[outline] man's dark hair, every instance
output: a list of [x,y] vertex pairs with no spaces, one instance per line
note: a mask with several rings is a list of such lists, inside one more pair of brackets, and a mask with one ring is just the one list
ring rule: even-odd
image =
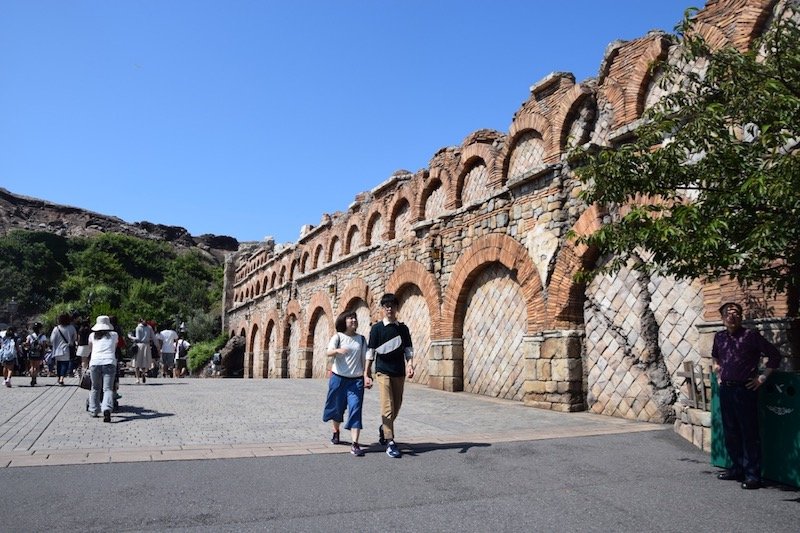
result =
[[381,298],[380,303],[381,307],[390,306],[398,306],[399,302],[396,296],[392,293],[385,293]]
[[347,328],[346,324],[346,320],[352,317],[356,317],[356,313],[353,311],[345,311],[338,316],[335,322],[335,328],[337,332],[345,332]]

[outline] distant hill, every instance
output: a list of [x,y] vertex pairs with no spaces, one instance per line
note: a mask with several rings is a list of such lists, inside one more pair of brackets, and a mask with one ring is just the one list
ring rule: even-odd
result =
[[13,194],[6,189],[0,187],[0,235],[5,235],[14,230],[41,231],[68,237],[90,236],[102,233],[118,233],[151,240],[163,240],[178,248],[191,249],[198,249],[218,263],[223,262],[225,253],[237,251],[240,243],[233,237],[208,234],[193,236],[183,227],[158,224],[145,221],[130,223],[116,217],[101,214],[71,206],[62,205],[35,198]]

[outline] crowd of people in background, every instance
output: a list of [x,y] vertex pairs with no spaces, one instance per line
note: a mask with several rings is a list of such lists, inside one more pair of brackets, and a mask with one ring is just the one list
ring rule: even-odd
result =
[[[65,380],[71,376],[79,378],[97,366],[93,361],[94,340],[98,335],[97,322],[93,326],[89,318],[78,313],[65,313],[57,316],[57,323],[47,336],[41,321],[33,322],[28,330],[10,326],[0,333],[0,363],[3,369],[4,387],[12,387],[12,377],[29,379],[29,386],[35,387],[39,377],[56,377],[57,386],[66,386]],[[167,328],[159,331],[156,322],[140,319],[134,332],[127,335],[123,334],[114,316],[108,316],[108,324],[112,325],[116,344],[114,350],[116,362],[126,368],[128,362],[133,368],[137,383],[146,383],[147,377],[171,377],[178,378],[187,376],[187,355],[191,344],[185,337],[185,332]]]

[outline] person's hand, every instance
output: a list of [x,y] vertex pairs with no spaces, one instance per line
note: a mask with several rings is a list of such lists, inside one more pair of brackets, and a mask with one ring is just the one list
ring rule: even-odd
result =
[[364,386],[367,390],[368,389],[372,388],[373,384],[373,381],[371,377],[369,376],[364,376]]
[[759,375],[754,378],[746,383],[746,388],[752,390],[757,390],[766,380],[766,376],[762,375]]
[[410,379],[414,377],[414,369],[412,365],[408,365],[407,368],[407,378]]

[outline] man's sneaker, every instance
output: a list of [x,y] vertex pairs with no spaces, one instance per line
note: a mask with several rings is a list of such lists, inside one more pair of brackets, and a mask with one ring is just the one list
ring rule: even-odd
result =
[[331,439],[331,443],[335,445],[341,444],[340,443],[340,434],[337,430],[335,433],[334,431]]
[[103,422],[110,423],[111,421],[111,411],[109,410],[104,410],[103,413]]
[[388,444],[386,451],[387,455],[393,458],[400,458],[402,454],[396,444],[393,441]]
[[360,447],[358,443],[353,443],[351,447],[351,449],[350,453],[355,456],[359,457],[363,457],[365,454],[364,450]]
[[379,436],[378,441],[381,446],[387,445],[387,441],[384,435],[384,433],[382,425],[380,426],[379,427]]

